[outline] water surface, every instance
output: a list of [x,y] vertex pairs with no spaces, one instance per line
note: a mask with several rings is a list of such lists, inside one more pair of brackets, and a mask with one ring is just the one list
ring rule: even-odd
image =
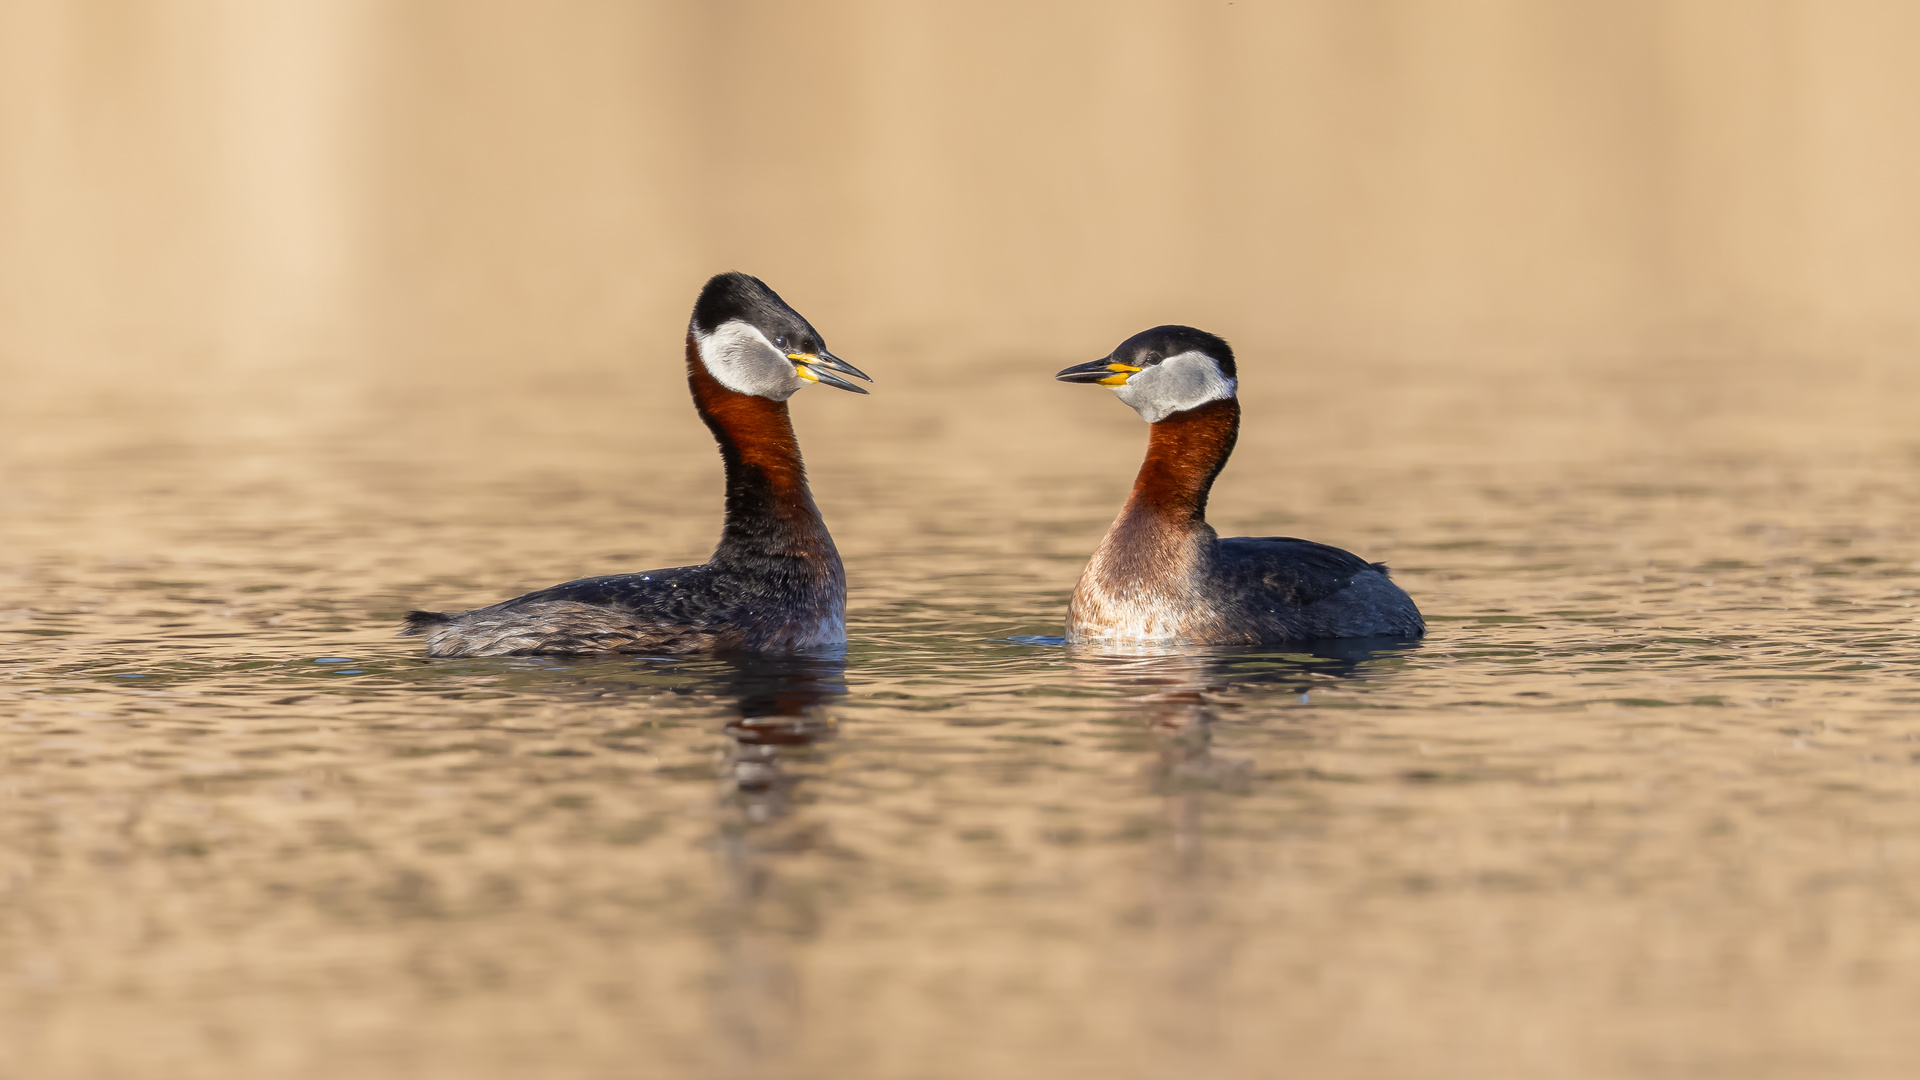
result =
[[853,585],[846,656],[804,659],[426,660],[391,631],[405,608],[474,606],[575,576],[701,561],[717,532],[719,469],[666,351],[617,375],[462,378],[320,372],[292,381],[29,387],[0,408],[0,1075],[43,1077],[1897,1076],[1920,1045],[1920,447],[1911,374],[1834,361],[1695,367],[1659,359],[1553,371],[1245,358],[1248,428],[1211,511],[1223,533],[1307,535],[1389,561],[1430,619],[1421,645],[1103,655],[1057,644],[1066,593],[1131,480],[1145,432],[1107,393],[1047,382],[1058,356],[889,370],[885,357],[852,357],[880,380],[872,399],[801,394],[796,421]]

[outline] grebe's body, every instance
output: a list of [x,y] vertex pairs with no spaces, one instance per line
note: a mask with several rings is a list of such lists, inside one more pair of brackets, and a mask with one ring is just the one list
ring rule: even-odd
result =
[[1204,518],[1209,491],[1233,449],[1241,418],[1231,349],[1221,338],[1188,327],[1162,326],[1130,338],[1106,358],[1061,371],[1058,379],[1109,385],[1150,423],[1149,449],[1126,504],[1094,554],[1071,596],[1067,622],[1068,643],[1205,644],[1255,644],[1372,636],[1419,637],[1425,623],[1410,597],[1389,579],[1387,568],[1331,546],[1285,537],[1220,539]]
[[461,614],[413,611],[402,634],[425,634],[428,655],[436,657],[598,653],[801,652],[844,645],[845,574],[837,550],[810,493],[785,399],[811,381],[865,393],[839,376],[867,377],[828,352],[813,329],[762,282],[743,274],[723,274],[709,281],[696,305],[687,340],[687,370],[695,407],[720,446],[726,477],[725,521],[719,545],[707,564],[576,580]]

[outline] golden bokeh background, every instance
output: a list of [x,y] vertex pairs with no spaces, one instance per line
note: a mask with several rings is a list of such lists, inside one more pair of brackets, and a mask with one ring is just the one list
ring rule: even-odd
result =
[[344,365],[378,371],[453,366],[599,368],[676,346],[694,287],[710,271],[737,266],[765,276],[821,325],[838,350],[900,373],[917,357],[1054,353],[1078,359],[1153,321],[1192,321],[1259,348],[1319,357],[1371,354],[1435,363],[1588,361],[1653,353],[1737,363],[1754,353],[1899,356],[1920,317],[1920,7],[1900,0],[1209,0],[1205,2],[409,2],[347,0],[8,0],[0,19],[0,363],[15,380],[50,371],[185,374]]

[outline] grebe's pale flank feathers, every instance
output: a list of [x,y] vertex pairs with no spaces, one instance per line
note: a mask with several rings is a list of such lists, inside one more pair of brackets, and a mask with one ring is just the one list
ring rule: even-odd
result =
[[1105,358],[1065,369],[1055,375],[1059,381],[1105,385],[1151,424],[1211,401],[1233,398],[1237,392],[1236,366],[1230,345],[1218,336],[1190,327],[1166,324],[1130,337]]
[[819,383],[858,393],[868,393],[843,376],[873,381],[861,371],[830,353],[816,330],[761,280],[741,272],[728,272],[710,278],[697,301],[688,327],[701,361],[718,382],[734,392],[783,401],[809,383]]

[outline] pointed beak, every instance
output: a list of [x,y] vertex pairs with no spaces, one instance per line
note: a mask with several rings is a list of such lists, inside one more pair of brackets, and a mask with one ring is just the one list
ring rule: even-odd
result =
[[1125,385],[1131,375],[1138,372],[1140,368],[1116,362],[1107,357],[1102,359],[1066,368],[1056,374],[1055,378],[1060,381],[1074,383],[1088,383],[1116,387]]
[[787,358],[795,364],[797,372],[802,378],[856,393],[865,394],[870,392],[850,382],[841,376],[851,376],[868,382],[872,379],[853,366],[822,349],[819,353],[787,353]]

